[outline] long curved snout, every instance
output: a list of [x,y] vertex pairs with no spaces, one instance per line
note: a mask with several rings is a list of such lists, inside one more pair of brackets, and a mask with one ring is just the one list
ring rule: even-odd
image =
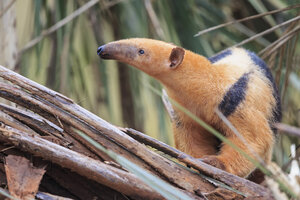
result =
[[138,51],[136,47],[132,45],[124,43],[114,42],[110,42],[112,43],[108,43],[99,47],[98,46],[97,52],[98,56],[103,59],[113,59],[121,61],[128,63],[137,56]]

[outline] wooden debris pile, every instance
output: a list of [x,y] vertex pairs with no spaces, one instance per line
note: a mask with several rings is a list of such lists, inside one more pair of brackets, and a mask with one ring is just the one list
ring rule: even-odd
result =
[[[4,81],[0,82],[0,96],[8,102],[12,102],[18,106],[1,103],[0,108],[0,176],[1,194],[8,193],[17,199],[32,199],[34,195],[36,199],[165,199],[164,195],[133,173],[125,169],[117,163],[109,156],[81,137],[78,132],[85,134],[107,149],[123,157],[141,168],[145,171],[163,180],[192,199],[272,199],[270,192],[266,188],[244,179],[232,175],[201,162],[165,144],[132,129],[120,129],[105,121],[79,106],[66,97],[5,68],[0,65],[0,76]],[[178,160],[180,164],[153,151],[154,148]]]

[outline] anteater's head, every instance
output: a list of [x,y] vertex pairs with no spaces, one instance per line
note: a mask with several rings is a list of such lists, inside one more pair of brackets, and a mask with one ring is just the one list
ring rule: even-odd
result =
[[120,61],[133,66],[143,71],[152,76],[156,77],[160,75],[164,74],[179,67],[183,61],[185,54],[185,50],[172,44],[171,44],[156,40],[140,38],[136,38],[132,39],[126,39],[113,42],[103,45],[98,48],[97,53],[101,58],[106,59],[112,59]]

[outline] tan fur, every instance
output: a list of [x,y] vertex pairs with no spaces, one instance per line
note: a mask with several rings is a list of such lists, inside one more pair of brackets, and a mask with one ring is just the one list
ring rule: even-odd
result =
[[[274,141],[274,137],[267,120],[272,116],[272,108],[275,104],[275,100],[272,94],[272,89],[266,78],[254,65],[244,49],[237,48],[232,50],[237,56],[235,58],[229,56],[213,64],[206,58],[190,51],[186,50],[181,64],[174,69],[170,68],[170,62],[169,58],[172,51],[177,46],[159,41],[147,39],[128,39],[107,44],[107,51],[113,49],[114,45],[121,44],[124,50],[118,50],[117,54],[115,59],[129,64],[149,74],[161,82],[165,87],[169,96],[192,112],[201,119],[223,133],[231,142],[235,144],[248,154],[253,156],[249,150],[243,143],[220,119],[216,114],[215,110],[222,100],[229,87],[233,84],[246,72],[253,72],[249,81],[249,86],[244,100],[238,107],[228,118],[229,120],[242,135],[250,147],[266,162],[270,161]],[[177,148],[197,158],[203,158],[207,162],[239,176],[244,177],[248,176],[256,167],[240,154],[227,144],[222,144],[219,153],[218,148],[219,143],[217,139],[180,110],[176,108],[175,109],[180,125],[173,123],[174,137]],[[143,49],[146,53],[129,59],[126,55],[128,47],[135,47],[129,50],[134,52],[137,49]],[[122,49],[119,45],[117,49]]]

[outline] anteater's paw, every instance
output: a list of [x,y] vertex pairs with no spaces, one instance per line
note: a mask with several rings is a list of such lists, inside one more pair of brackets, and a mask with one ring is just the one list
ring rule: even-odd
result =
[[223,162],[220,160],[215,156],[205,156],[200,159],[200,160],[208,164],[220,169],[225,170],[226,170],[226,168]]

